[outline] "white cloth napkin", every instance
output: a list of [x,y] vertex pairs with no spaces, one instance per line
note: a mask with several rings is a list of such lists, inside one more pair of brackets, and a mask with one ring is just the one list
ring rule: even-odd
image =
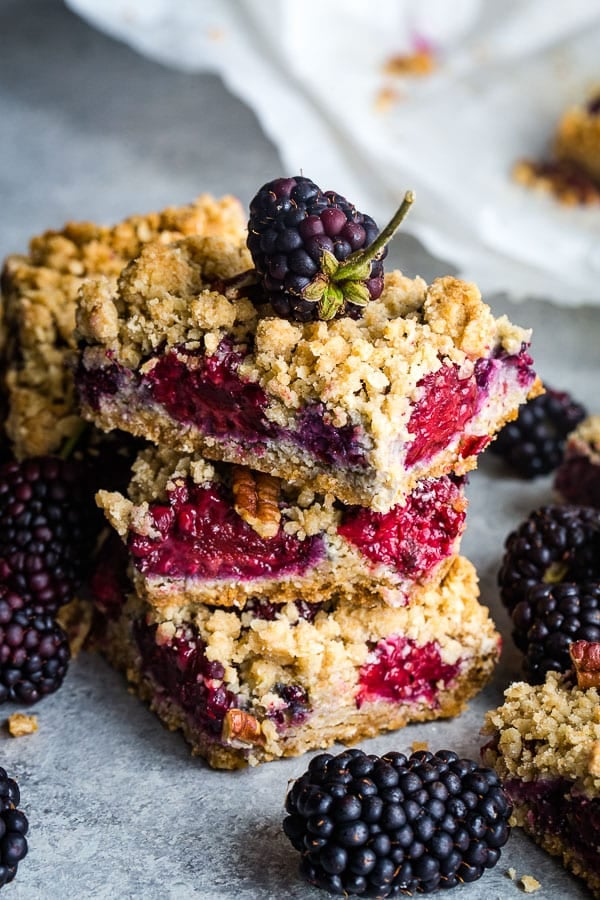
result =
[[[484,292],[506,291],[515,299],[534,295],[566,304],[600,303],[600,207],[566,208],[550,197],[527,190],[511,181],[511,165],[521,157],[540,158],[548,149],[558,118],[567,106],[585,99],[590,89],[600,84],[600,3],[591,0],[503,0],[377,0],[171,0],[66,0],[69,6],[97,26],[160,62],[192,71],[206,69],[219,73],[230,90],[252,108],[283,158],[286,175],[302,172],[326,189],[337,190],[384,226],[408,188],[415,190],[418,199],[403,227],[418,237],[431,253],[454,264],[463,276],[477,281]],[[385,75],[383,66],[391,57],[430,47],[437,68],[425,77]],[[378,100],[387,95],[390,101],[385,109]]]

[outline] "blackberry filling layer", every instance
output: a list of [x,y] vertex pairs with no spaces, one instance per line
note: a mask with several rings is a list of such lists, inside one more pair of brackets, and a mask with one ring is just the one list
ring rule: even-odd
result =
[[227,710],[238,706],[238,697],[222,685],[225,671],[221,662],[208,660],[205,654],[205,645],[192,626],[181,629],[170,642],[161,644],[156,641],[157,625],[149,626],[141,619],[133,622],[133,632],[142,660],[142,671],[151,676],[161,692],[192,716],[196,722],[216,735],[220,735],[224,718]]
[[397,607],[414,598],[423,585],[441,578],[457,549],[465,524],[467,503],[461,478],[422,479],[403,505],[381,514],[360,506],[347,507],[332,500],[239,466],[213,465],[202,458],[149,449],[139,455],[129,489],[132,502],[119,493],[99,492],[98,501],[128,547],[137,590],[164,608],[176,602],[198,602],[243,608],[257,590],[269,605],[294,601],[301,594],[308,596],[312,606],[336,594],[353,595],[365,588]]
[[178,485],[168,494],[168,504],[153,504],[150,513],[154,526],[154,536],[130,533],[128,547],[137,568],[145,575],[223,579],[229,578],[250,579],[294,573],[300,575],[321,558],[324,552],[321,537],[308,537],[302,541],[280,529],[274,538],[263,538],[236,513],[227,497],[225,487],[220,484],[197,485],[189,480]]
[[462,434],[470,421],[478,414],[493,388],[493,383],[502,368],[515,368],[519,385],[525,389],[533,382],[532,360],[523,345],[519,354],[509,355],[502,353],[491,359],[480,358],[476,363],[472,375],[461,377],[459,366],[444,366],[420,380],[421,395],[415,404],[407,429],[414,437],[406,453],[405,466],[407,470],[418,463],[426,463],[450,445],[457,436],[462,435],[459,443],[460,453],[463,458],[481,451],[492,438],[487,435],[483,436]]
[[359,689],[355,700],[359,708],[364,702],[382,700],[398,703],[402,702],[423,703],[435,707],[437,695],[440,689],[447,687],[460,671],[460,660],[454,664],[443,663],[437,642],[428,642],[420,646],[412,639],[397,635],[385,639],[379,642],[372,652],[372,659],[361,668],[359,678]]
[[269,402],[266,394],[258,384],[238,377],[238,369],[245,356],[244,349],[234,348],[229,340],[223,340],[214,356],[203,356],[196,352],[176,350],[160,358],[148,374],[142,378],[142,384],[152,399],[163,406],[174,419],[183,424],[190,424],[206,435],[224,438],[230,437],[255,445],[270,439],[274,440],[286,438],[307,450],[319,460],[352,467],[364,465],[364,449],[360,444],[360,430],[349,424],[338,428],[327,422],[327,412],[323,403],[310,404],[299,413],[296,430],[285,429],[268,420],[263,413]]
[[409,496],[406,505],[393,507],[389,513],[377,513],[364,507],[345,507],[338,533],[360,549],[363,554],[374,563],[381,563],[392,567],[405,578],[421,577],[432,569],[436,564],[450,555],[457,537],[463,530],[466,513],[466,503],[456,483],[448,478],[435,479],[423,479]]
[[240,378],[237,373],[245,354],[245,348],[234,348],[230,340],[222,340],[214,356],[206,356],[200,351],[176,349],[158,358],[148,375],[142,376],[142,385],[152,400],[162,405],[177,422],[193,425],[206,435],[225,436],[230,435],[245,442],[257,443],[268,437],[276,437],[280,429],[265,418],[264,410],[268,403],[268,397],[259,385]]
[[[288,439],[322,462],[352,468],[360,468],[366,465],[366,443],[361,428],[350,424],[336,427],[327,421],[328,414],[324,403],[313,403],[300,410],[295,429],[283,428],[268,420],[264,412],[270,402],[267,395],[257,383],[240,378],[237,372],[246,354],[225,338],[213,356],[205,356],[199,350],[176,349],[162,356],[139,381],[143,395],[162,406],[173,419],[185,425],[191,425],[204,435],[240,441],[254,446],[257,453],[265,441]],[[533,381],[530,358],[525,349],[518,355],[478,360],[471,375],[461,378],[459,367],[445,365],[419,382],[421,396],[415,404],[407,428],[414,437],[408,448],[404,464],[407,470],[419,463],[426,463],[446,448],[480,411],[491,389],[491,382],[501,366],[515,367],[519,385],[526,389]],[[78,378],[80,397],[95,410],[99,410],[102,395],[114,395],[127,379],[124,371],[114,364],[105,368],[86,370],[81,366]],[[459,445],[461,458],[480,453],[491,439],[486,435],[463,435]]]

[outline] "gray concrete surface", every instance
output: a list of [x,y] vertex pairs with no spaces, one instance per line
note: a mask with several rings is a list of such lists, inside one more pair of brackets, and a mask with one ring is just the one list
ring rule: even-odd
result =
[[[180,735],[169,733],[127,690],[121,678],[96,657],[85,653],[73,664],[62,690],[35,707],[40,732],[17,740],[0,731],[0,761],[20,782],[23,807],[31,819],[30,852],[4,895],[20,900],[74,900],[78,898],[243,900],[315,900],[326,895],[303,884],[296,876],[296,856],[281,833],[282,805],[288,780],[304,771],[306,758],[271,764],[252,771],[218,774],[191,757]],[[230,95],[216,77],[184,75],[163,69],[88,28],[54,0],[0,0],[0,255],[24,249],[30,235],[77,217],[110,222],[125,215],[186,201],[202,191],[236,193],[246,203],[260,183],[280,173],[278,154],[265,138],[251,112]],[[549,478],[527,485],[506,477],[491,457],[471,479],[469,525],[462,547],[480,569],[482,594],[505,636],[505,652],[493,682],[458,720],[418,726],[362,744],[370,752],[409,748],[413,740],[426,740],[433,749],[450,746],[468,755],[477,754],[484,711],[500,702],[504,687],[519,673],[519,659],[510,642],[507,618],[498,602],[495,579],[505,535],[534,507],[552,497]],[[515,307],[496,297],[493,308],[535,328],[534,348],[539,370],[549,383],[570,389],[598,412],[600,309],[563,310],[537,302]],[[508,866],[541,880],[540,900],[588,897],[585,889],[519,833],[513,835],[497,867],[476,884],[457,889],[454,896],[470,900],[519,897],[522,890],[505,876]],[[420,272],[429,278],[448,271],[448,265],[430,258],[411,239],[396,240],[391,258],[409,273]],[[0,709],[1,721],[13,707]]]

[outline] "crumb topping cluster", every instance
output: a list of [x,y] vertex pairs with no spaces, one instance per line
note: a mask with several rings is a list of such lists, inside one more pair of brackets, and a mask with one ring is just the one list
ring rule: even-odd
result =
[[504,704],[496,710],[487,713],[484,733],[497,736],[499,746],[486,751],[502,778],[516,778],[527,781],[561,777],[578,782],[578,788],[590,795],[597,795],[600,790],[600,695],[596,687],[583,690],[571,684],[567,677],[549,672],[545,684],[536,686],[523,682],[514,683],[506,690]]
[[67,355],[77,346],[74,334],[77,291],[86,279],[102,276],[113,283],[127,263],[138,255],[145,244],[152,241],[168,243],[191,234],[218,234],[231,241],[245,241],[243,209],[237,199],[228,195],[219,200],[204,194],[188,206],[173,207],[145,216],[134,216],[111,228],[84,222],[68,223],[62,231],[49,231],[32,239],[28,255],[11,255],[5,261],[2,282],[5,309],[3,341],[8,359],[6,379],[9,397],[9,413],[6,427],[18,457],[55,451],[64,439],[73,433],[78,424],[70,371],[65,364]]
[[214,354],[225,334],[250,350],[240,367],[240,377],[259,383],[274,401],[265,412],[270,419],[285,427],[291,412],[310,402],[323,402],[327,409],[326,421],[337,427],[366,421],[373,436],[388,433],[390,419],[399,432],[407,422],[419,379],[445,364],[457,364],[465,377],[472,372],[475,360],[500,345],[509,353],[516,352],[531,333],[510,324],[505,316],[496,321],[474,285],[449,277],[437,279],[429,288],[421,278],[409,279],[397,271],[388,274],[381,299],[367,305],[362,319],[341,318],[332,322],[294,323],[257,311],[247,299],[230,300],[217,289],[219,280],[230,278],[249,267],[246,248],[217,237],[191,237],[167,246],[151,245],[121,275],[117,292],[109,282],[87,282],[81,290],[78,318],[79,336],[89,344],[101,345],[128,368],[146,371],[155,363],[149,355],[170,348],[203,349],[208,356]]
[[[152,447],[140,452],[133,466],[133,476],[128,489],[128,499],[117,492],[99,491],[96,500],[115,529],[124,540],[130,530],[154,538],[158,538],[150,510],[150,503],[166,501],[168,493],[176,488],[177,484],[188,479],[198,485],[221,482],[230,476],[230,467],[226,464],[215,467],[198,453],[185,457],[167,448]],[[293,486],[281,481],[281,502],[284,519],[283,528],[287,534],[294,535],[300,540],[325,532],[335,539],[341,516],[339,508],[334,507],[334,495],[318,495],[299,486]]]

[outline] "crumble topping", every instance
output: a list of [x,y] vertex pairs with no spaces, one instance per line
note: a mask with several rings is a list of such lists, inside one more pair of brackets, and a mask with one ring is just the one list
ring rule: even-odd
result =
[[500,344],[508,353],[530,339],[530,332],[509,324],[505,316],[497,323],[475,286],[451,277],[436,280],[429,288],[421,278],[409,279],[398,272],[388,273],[382,298],[367,305],[363,319],[340,318],[331,322],[291,323],[256,310],[248,299],[229,300],[215,288],[215,279],[226,279],[249,268],[247,249],[220,237],[192,237],[167,245],[148,245],[120,276],[117,292],[108,282],[88,281],[81,290],[78,317],[78,336],[89,343],[102,345],[114,359],[134,370],[151,353],[185,345],[188,350],[201,347],[212,356],[225,335],[250,349],[239,369],[240,378],[258,382],[274,401],[265,411],[268,418],[285,427],[294,411],[308,403],[323,402],[327,408],[326,420],[339,428],[347,423],[366,422],[373,438],[389,438],[389,421],[402,439],[411,439],[406,428],[419,379],[446,364],[457,364],[465,376],[471,373],[475,360]]
[[8,733],[13,737],[20,737],[25,735],[32,734],[38,731],[38,723],[37,716],[33,715],[29,715],[17,712],[10,715],[7,720]]
[[551,194],[562,204],[566,206],[582,205],[587,206],[595,205],[600,203],[600,189],[592,178],[577,165],[570,160],[546,160],[536,161],[525,159],[518,161],[513,168],[512,174],[515,181],[523,186]]
[[[6,382],[9,398],[9,410],[6,428],[18,457],[54,452],[78,427],[71,374],[65,363],[68,353],[77,347],[74,335],[77,290],[87,278],[104,276],[112,282],[131,259],[136,257],[145,243],[152,241],[167,243],[195,233],[218,234],[224,239],[241,244],[245,241],[245,219],[240,203],[230,195],[217,200],[205,194],[188,206],[173,207],[145,216],[134,216],[111,228],[84,222],[68,223],[62,231],[49,231],[32,239],[28,255],[12,255],[7,258],[2,275],[2,285],[5,309],[3,341],[6,345],[7,367]],[[114,329],[114,325],[96,310],[98,328]]]
[[383,67],[384,74],[397,77],[410,76],[422,77],[430,74],[436,69],[436,63],[433,51],[429,48],[425,47],[417,49],[410,53],[398,54],[391,56],[385,63]]
[[524,875],[519,879],[525,893],[531,893],[536,892],[541,889],[542,885],[535,877],[528,875]]
[[77,317],[78,336],[90,339],[111,348],[119,362],[134,369],[150,354],[162,347],[171,348],[184,343],[191,349],[205,341],[206,352],[213,353],[224,334],[232,334],[241,342],[248,341],[256,316],[254,308],[248,300],[231,301],[209,287],[216,279],[227,279],[251,267],[251,259],[240,234],[234,242],[226,236],[191,236],[170,246],[157,243],[145,245],[138,258],[124,269],[119,278],[117,291],[110,281],[88,281],[81,287]]
[[[149,506],[152,501],[166,501],[168,492],[173,490],[179,482],[189,478],[196,484],[201,485],[220,481],[229,476],[231,467],[221,466],[219,470],[197,453],[191,456],[181,455],[169,449],[152,447],[140,452],[132,468],[132,478],[128,490],[128,499],[117,492],[99,491],[96,498],[110,523],[124,540],[130,529],[153,538],[160,537],[154,526]],[[286,533],[295,536],[300,540],[325,532],[335,538],[341,517],[341,510],[334,508],[334,495],[321,496],[283,482],[281,486],[282,496],[282,512],[286,519],[283,526]]]
[[596,795],[600,790],[600,773],[598,767],[598,748],[600,744],[600,692],[594,687],[582,690],[572,685],[567,676],[549,673],[544,684],[537,686],[521,682],[514,683],[506,691],[503,705],[486,715],[484,733],[498,736],[498,748],[485,750],[486,755],[493,756],[493,763],[503,779],[517,778],[527,782],[536,779],[563,777],[577,782],[579,788],[589,795]]

